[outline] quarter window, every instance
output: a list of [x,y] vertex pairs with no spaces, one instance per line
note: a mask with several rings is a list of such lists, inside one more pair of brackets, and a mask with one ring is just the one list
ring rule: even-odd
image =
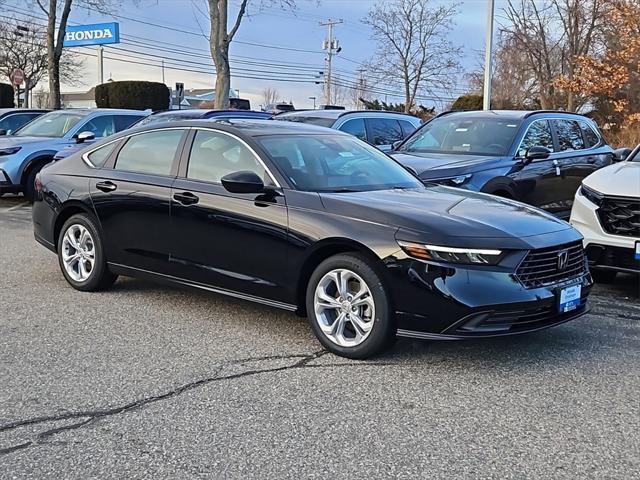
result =
[[370,130],[370,142],[374,145],[390,145],[395,142],[403,139],[403,134],[399,122],[393,119],[375,118],[366,119]]
[[352,135],[362,140],[366,141],[366,132],[364,119],[359,118],[357,119],[353,119],[346,121],[343,125],[339,127],[339,130]]
[[123,170],[155,175],[163,175],[167,176],[171,174],[171,170],[178,146],[183,134],[183,130],[162,130],[131,136],[118,154],[115,167],[118,170]]
[[575,150],[580,150],[586,148],[582,134],[582,130],[576,121],[570,120],[558,120],[553,120],[557,135],[559,148],[560,151]]
[[256,157],[244,144],[234,137],[217,132],[202,130],[197,130],[191,150],[187,172],[187,177],[191,179],[214,183],[221,183],[221,178],[228,174],[240,171],[252,171],[262,178],[266,185],[272,183],[266,171]]
[[528,149],[535,146],[541,146],[547,148],[553,152],[554,148],[551,131],[547,120],[540,120],[532,123],[526,133],[517,152],[518,156],[524,156],[527,150]]
[[116,141],[103,146],[97,149],[92,152],[87,156],[91,164],[100,169],[106,162],[111,153],[114,149],[118,142]]
[[587,122],[581,121],[579,123],[584,135],[586,146],[588,148],[594,147],[600,143],[600,139],[598,135],[594,131]]

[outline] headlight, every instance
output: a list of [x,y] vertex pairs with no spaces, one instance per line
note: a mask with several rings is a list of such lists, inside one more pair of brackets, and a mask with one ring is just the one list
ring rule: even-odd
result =
[[492,265],[496,265],[501,260],[503,252],[501,250],[485,249],[458,248],[454,247],[430,245],[404,241],[398,241],[399,246],[410,256],[418,259],[440,261],[450,263]]
[[0,156],[11,155],[15,154],[16,153],[21,150],[22,147],[18,146],[14,146],[16,147],[11,147],[0,149]]
[[586,186],[583,183],[580,188],[580,194],[595,205],[600,206],[602,202],[603,196],[601,193]]
[[424,179],[424,181],[450,186],[457,187],[462,185],[468,181],[472,176],[472,174],[464,174],[466,175],[461,175],[454,177],[441,178],[433,179]]

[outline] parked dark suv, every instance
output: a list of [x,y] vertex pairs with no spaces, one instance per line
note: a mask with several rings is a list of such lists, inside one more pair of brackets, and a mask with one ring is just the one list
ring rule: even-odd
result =
[[428,122],[391,152],[394,158],[417,173],[421,180],[488,193],[519,200],[544,209],[564,218],[569,216],[575,193],[586,176],[612,162],[613,150],[608,146],[596,124],[588,118],[578,114],[550,111],[470,111],[444,113]]

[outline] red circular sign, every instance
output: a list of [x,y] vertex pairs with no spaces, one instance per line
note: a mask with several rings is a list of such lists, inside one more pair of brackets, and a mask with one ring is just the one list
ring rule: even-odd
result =
[[24,81],[25,79],[25,75],[22,69],[18,68],[14,69],[10,76],[11,83],[17,86],[21,85]]

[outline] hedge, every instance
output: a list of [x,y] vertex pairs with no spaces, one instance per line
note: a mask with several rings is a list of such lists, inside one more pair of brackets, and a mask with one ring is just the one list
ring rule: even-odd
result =
[[451,110],[459,111],[478,110],[482,110],[483,106],[483,96],[481,95],[470,94],[461,96],[452,104]]
[[0,108],[12,108],[15,106],[14,101],[14,97],[15,95],[13,87],[10,84],[0,83]]
[[168,87],[163,83],[143,81],[120,81],[101,84],[96,86],[95,93],[96,106],[100,108],[118,108],[144,110],[149,109],[154,110],[164,110],[169,108],[170,98],[170,92]]

